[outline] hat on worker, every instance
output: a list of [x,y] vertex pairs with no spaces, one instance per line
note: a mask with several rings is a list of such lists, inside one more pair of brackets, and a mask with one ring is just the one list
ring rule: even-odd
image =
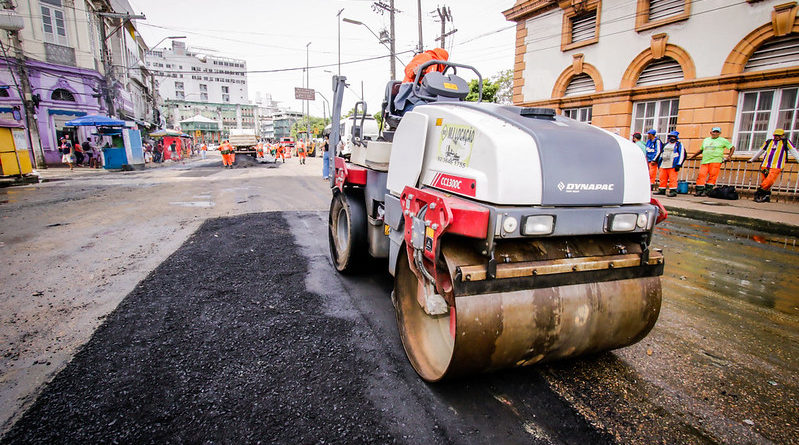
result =
[[675,131],[673,131],[669,133],[668,134],[669,137],[674,136],[672,137],[678,138],[679,136],[679,132]]
[[711,130],[711,132],[719,132],[719,133],[721,132],[721,128],[719,127],[713,127]]
[[777,135],[782,136],[784,135],[784,130],[782,129],[775,129],[773,133],[773,135]]
[[646,133],[652,135],[656,135],[657,133],[658,132],[654,129],[651,129]]

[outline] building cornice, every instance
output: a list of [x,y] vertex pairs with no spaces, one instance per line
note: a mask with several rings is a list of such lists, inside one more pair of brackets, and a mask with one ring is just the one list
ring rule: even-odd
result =
[[517,0],[516,4],[509,9],[502,12],[508,21],[520,22],[534,16],[555,8],[559,6],[558,0]]

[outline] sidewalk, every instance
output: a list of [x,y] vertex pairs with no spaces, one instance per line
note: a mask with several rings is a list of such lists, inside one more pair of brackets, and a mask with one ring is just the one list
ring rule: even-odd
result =
[[728,224],[782,235],[799,237],[799,202],[755,203],[750,196],[743,195],[740,200],[727,200],[704,197],[696,197],[691,194],[680,194],[671,198],[659,195],[652,195],[665,206],[670,216],[680,216],[722,224]]

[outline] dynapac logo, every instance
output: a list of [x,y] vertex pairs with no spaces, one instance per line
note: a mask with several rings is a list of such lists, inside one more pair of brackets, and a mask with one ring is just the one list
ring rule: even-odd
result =
[[560,191],[564,191],[567,193],[578,193],[581,191],[613,191],[615,184],[601,183],[567,183],[560,182],[557,186]]

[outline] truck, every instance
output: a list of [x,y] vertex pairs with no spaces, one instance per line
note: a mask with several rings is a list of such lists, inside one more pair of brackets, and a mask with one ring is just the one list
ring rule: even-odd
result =
[[229,143],[234,147],[236,154],[248,154],[254,158],[257,157],[256,147],[258,143],[258,140],[255,129],[230,129]]

